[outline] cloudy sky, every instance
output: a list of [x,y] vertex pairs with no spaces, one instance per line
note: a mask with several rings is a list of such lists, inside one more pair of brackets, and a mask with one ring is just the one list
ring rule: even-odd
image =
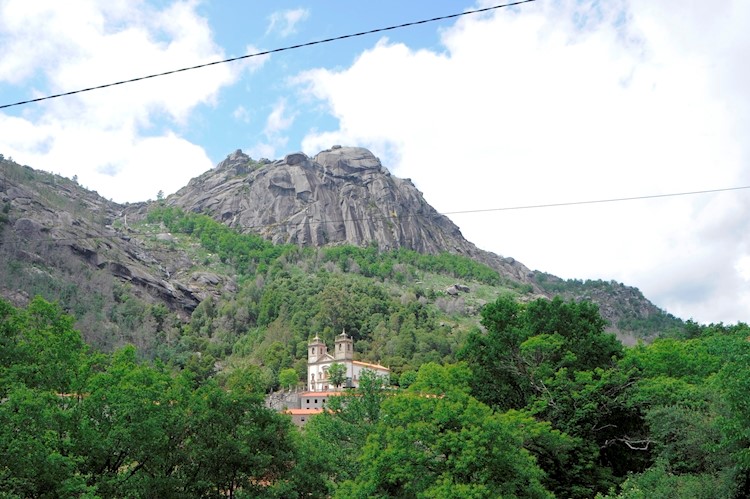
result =
[[[0,152],[18,162],[65,175],[117,202],[153,199],[158,191],[173,192],[239,147],[255,158],[278,158],[300,149],[310,155],[336,144],[369,147],[395,175],[411,178],[435,209],[447,213],[476,245],[565,278],[614,279],[640,288],[648,298],[675,315],[703,322],[750,322],[750,190],[610,203],[513,210],[505,208],[750,186],[750,29],[750,2],[681,0],[539,0],[525,5],[240,61],[64,98],[0,110]],[[190,1],[0,0],[0,105],[275,48],[495,5],[494,1],[435,0],[352,2],[343,0],[252,2],[237,0]]]

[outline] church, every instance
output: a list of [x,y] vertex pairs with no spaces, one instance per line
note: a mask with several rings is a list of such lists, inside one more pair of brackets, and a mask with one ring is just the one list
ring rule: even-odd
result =
[[353,360],[354,348],[354,340],[343,332],[335,338],[333,356],[329,353],[326,344],[316,335],[308,345],[307,387],[310,392],[324,392],[338,388],[331,383],[328,373],[330,366],[335,363],[343,365],[346,370],[345,382],[342,386],[346,388],[357,388],[362,371],[369,370],[380,376],[387,376],[391,372],[388,368],[381,365]]
[[[323,411],[326,405],[328,398],[343,395],[341,388],[357,388],[363,371],[368,370],[373,372],[379,376],[387,376],[391,373],[388,368],[381,365],[353,360],[354,348],[354,340],[343,332],[335,338],[333,356],[329,353],[327,345],[316,335],[308,344],[308,363],[306,387],[307,391],[300,393],[288,394],[287,404],[282,412],[290,415],[294,424],[302,427],[310,417]],[[332,383],[328,371],[332,364],[342,364],[345,368],[345,380],[341,387],[337,387]]]

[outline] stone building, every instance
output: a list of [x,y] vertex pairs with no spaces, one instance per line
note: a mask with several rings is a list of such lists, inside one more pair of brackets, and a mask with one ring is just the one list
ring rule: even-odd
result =
[[[343,332],[335,338],[333,356],[329,353],[326,344],[316,335],[308,345],[307,391],[300,394],[295,394],[293,407],[288,406],[283,412],[290,415],[294,423],[299,426],[304,425],[309,417],[324,411],[328,398],[343,395],[341,388],[357,388],[363,371],[369,370],[381,376],[386,376],[390,374],[390,370],[382,365],[363,362],[353,360],[354,348],[354,341]],[[345,366],[346,377],[342,387],[337,387],[333,385],[328,374],[328,370],[334,362]]]
[[316,335],[308,345],[308,357],[307,384],[309,392],[320,392],[332,390],[336,387],[331,383],[328,370],[332,364],[336,363],[344,365],[346,372],[346,378],[343,386],[347,388],[357,388],[362,371],[369,370],[381,376],[387,376],[391,372],[388,368],[378,364],[374,364],[353,360],[354,348],[354,340],[343,332],[335,338],[333,356],[329,353],[326,344]]

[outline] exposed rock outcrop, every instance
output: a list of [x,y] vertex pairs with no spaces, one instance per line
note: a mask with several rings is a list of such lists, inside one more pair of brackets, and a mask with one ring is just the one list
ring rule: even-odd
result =
[[[179,270],[191,267],[191,262],[179,251],[161,246],[157,251],[148,246],[143,235],[131,233],[123,223],[113,228],[113,220],[124,221],[125,206],[109,201],[68,179],[7,162],[2,162],[3,176],[0,185],[1,201],[7,205],[8,221],[3,230],[0,251],[5,259],[15,259],[43,268],[63,267],[72,258],[85,263],[93,271],[100,270],[133,285],[133,292],[148,303],[163,303],[185,318],[207,295],[217,296],[225,290],[225,282],[192,282],[189,275]],[[17,283],[0,281],[0,295],[18,302]],[[167,233],[153,236],[162,241],[170,241],[173,237]],[[189,284],[181,284],[181,279]]]
[[406,248],[425,253],[449,252],[474,258],[495,268],[508,278],[533,285],[528,268],[511,258],[505,258],[479,249],[463,237],[458,227],[426,202],[422,194],[409,179],[394,177],[368,149],[337,146],[310,158],[302,153],[289,154],[282,160],[266,164],[255,162],[239,150],[231,154],[214,169],[190,181],[188,185],[169,198],[167,203],[189,211],[206,213],[241,231],[259,233],[273,242],[318,246],[330,244],[349,244],[361,246],[376,243],[381,250]]

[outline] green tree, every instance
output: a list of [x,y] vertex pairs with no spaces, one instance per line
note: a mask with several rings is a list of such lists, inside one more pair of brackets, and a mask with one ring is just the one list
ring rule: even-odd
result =
[[724,472],[717,474],[675,474],[669,471],[667,466],[662,462],[657,462],[654,466],[642,473],[630,475],[628,479],[622,484],[620,492],[616,493],[614,489],[606,496],[597,495],[597,499],[649,499],[653,498],[668,499],[708,499],[742,497],[735,488],[732,478],[731,473]]
[[31,301],[26,309],[15,309],[4,301],[0,301],[0,339],[3,347],[0,357],[0,395],[3,386],[12,383],[22,383],[28,387],[54,391],[58,393],[67,393],[80,390],[86,373],[82,371],[86,365],[84,360],[88,351],[79,332],[73,328],[73,318],[65,314],[57,304],[51,304],[38,296]]
[[416,381],[417,377],[417,372],[412,370],[407,370],[402,373],[399,378],[399,386],[405,389],[412,385]]
[[335,363],[331,364],[328,370],[329,379],[334,386],[339,387],[346,381],[346,367],[344,364],[333,362]]
[[83,497],[94,489],[86,485],[86,476],[78,471],[79,457],[72,452],[70,437],[71,420],[69,412],[65,411],[65,400],[49,391],[34,390],[21,385],[14,385],[0,404],[0,492],[0,497],[39,497],[43,498],[66,497]]
[[482,311],[482,324],[487,330],[486,335],[476,330],[470,334],[459,356],[470,364],[474,375],[472,381],[472,393],[482,401],[500,409],[523,408],[536,396],[544,394],[546,390],[545,381],[563,368],[569,373],[614,365],[615,360],[623,356],[623,347],[613,335],[604,333],[605,322],[600,316],[596,305],[588,302],[566,302],[558,297],[552,300],[541,299],[525,304],[518,303],[511,296],[501,296],[496,302],[486,305]]
[[730,453],[736,470],[736,481],[739,488],[737,496],[748,496],[750,492],[750,403],[748,403],[750,391],[750,344],[746,340],[736,346],[733,356],[733,361],[726,364],[711,383],[711,387],[721,393],[722,402],[719,408],[719,417],[718,424],[723,436],[722,447]]
[[530,405],[530,411],[538,418],[551,422],[554,428],[578,439],[578,447],[574,452],[578,454],[580,460],[576,465],[581,473],[568,486],[578,482],[579,490],[589,489],[584,496],[606,491],[629,473],[642,471],[651,463],[652,440],[649,435],[642,408],[633,397],[636,390],[637,371],[617,368],[605,369],[598,368],[591,371],[577,371],[571,375],[564,367],[545,382],[547,391]]
[[[188,436],[185,447],[187,458],[180,470],[185,496],[198,497],[236,497],[240,489],[247,497],[257,497],[265,495],[267,486],[287,474],[294,457],[289,436],[290,423],[287,417],[271,411],[263,406],[263,398],[254,390],[242,389],[243,384],[238,384],[235,389],[228,390],[222,389],[213,378],[196,390],[191,397],[186,429]],[[253,383],[248,377],[243,383]]]
[[[427,385],[420,385],[419,380],[406,392],[394,395],[383,401],[378,422],[369,436],[359,459],[360,472],[353,478],[343,483],[336,493],[338,497],[553,497],[540,483],[544,473],[538,468],[532,455],[523,448],[523,435],[513,423],[492,412],[490,408],[466,394],[467,388],[451,390],[449,386],[434,382],[435,374],[443,382],[455,378],[454,373],[442,372],[434,364],[423,378],[433,380]],[[430,387],[441,393],[428,393]]]
[[183,433],[185,413],[185,400],[172,387],[172,379],[168,374],[137,362],[135,349],[131,346],[117,351],[106,370],[91,377],[86,388],[87,395],[74,408],[74,416],[77,423],[72,434],[75,454],[83,457],[79,468],[101,495],[109,497],[158,495],[157,491],[176,490],[180,485],[175,473],[185,459]]
[[293,368],[288,368],[280,371],[279,376],[279,383],[281,387],[288,390],[294,388],[299,382],[299,377],[296,370]]

